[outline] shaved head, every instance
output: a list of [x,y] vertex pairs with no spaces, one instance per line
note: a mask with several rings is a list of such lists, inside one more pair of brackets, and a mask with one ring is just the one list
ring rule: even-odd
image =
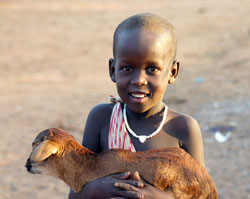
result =
[[116,45],[119,40],[119,37],[123,32],[135,29],[140,29],[145,30],[159,34],[167,33],[170,37],[170,43],[167,44],[171,46],[171,48],[172,56],[174,61],[176,54],[177,42],[176,35],[174,29],[174,28],[166,19],[162,18],[157,15],[149,13],[141,13],[143,14],[138,14],[130,17],[121,22],[116,29],[114,33],[113,42],[113,54],[115,58]]

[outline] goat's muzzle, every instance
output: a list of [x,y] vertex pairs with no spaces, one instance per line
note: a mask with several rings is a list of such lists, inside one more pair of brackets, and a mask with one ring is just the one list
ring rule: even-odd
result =
[[26,162],[25,166],[28,172],[31,172],[32,164],[31,166],[30,158],[28,158]]

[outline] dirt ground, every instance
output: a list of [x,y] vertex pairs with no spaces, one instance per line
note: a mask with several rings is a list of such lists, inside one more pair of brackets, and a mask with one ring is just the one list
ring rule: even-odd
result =
[[[181,63],[181,70],[176,84],[169,86],[166,93],[165,100],[169,107],[193,116],[198,120],[203,134],[206,164],[209,172],[214,180],[217,187],[220,199],[250,199],[250,163],[249,159],[250,145],[249,139],[250,97],[250,75],[249,71],[250,59],[250,2],[246,0],[233,1],[221,0],[200,1],[138,0],[117,1],[113,0],[94,0],[90,1],[78,0],[0,0],[0,133],[0,199],[48,199],[58,199],[67,198],[68,188],[63,182],[47,176],[34,176],[25,171],[24,165],[31,150],[31,143],[38,132],[49,127],[60,127],[70,132],[77,140],[81,141],[87,114],[95,104],[107,102],[109,94],[116,95],[115,85],[110,81],[108,74],[108,60],[112,55],[112,37],[114,29],[121,20],[135,13],[150,12],[158,14],[166,18],[175,25],[178,36],[178,59]],[[221,143],[216,140],[211,129],[220,126],[232,128],[230,138],[225,142]]]

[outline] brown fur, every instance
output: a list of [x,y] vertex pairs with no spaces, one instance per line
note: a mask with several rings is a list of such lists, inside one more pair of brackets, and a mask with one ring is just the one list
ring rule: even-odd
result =
[[49,129],[42,132],[38,135],[33,143],[33,150],[26,164],[27,169],[32,173],[39,173],[51,175],[59,178],[66,182],[75,192],[79,192],[84,185],[90,181],[112,174],[124,172],[128,171],[133,172],[138,171],[141,177],[154,186],[161,190],[169,191],[176,199],[217,199],[217,194],[215,185],[204,167],[201,165],[182,149],[178,147],[139,152],[132,152],[121,149],[113,149],[105,151],[100,154],[96,154],[81,145],[70,135],[64,131],[59,129]]

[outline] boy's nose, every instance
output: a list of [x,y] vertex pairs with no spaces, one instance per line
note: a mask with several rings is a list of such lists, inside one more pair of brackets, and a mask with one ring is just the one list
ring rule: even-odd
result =
[[142,73],[144,72],[136,72],[133,76],[131,80],[131,83],[134,85],[142,86],[143,85],[147,85],[147,81],[145,76],[146,75]]

